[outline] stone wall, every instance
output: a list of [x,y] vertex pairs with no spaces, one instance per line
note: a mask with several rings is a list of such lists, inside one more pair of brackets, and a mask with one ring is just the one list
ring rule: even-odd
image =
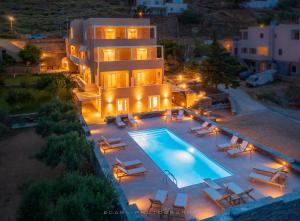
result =
[[257,201],[248,203],[244,205],[237,206],[233,208],[227,209],[223,214],[210,218],[204,220],[207,221],[300,221],[300,189],[298,189],[293,192],[285,195],[281,197],[274,199],[270,197],[267,197]]

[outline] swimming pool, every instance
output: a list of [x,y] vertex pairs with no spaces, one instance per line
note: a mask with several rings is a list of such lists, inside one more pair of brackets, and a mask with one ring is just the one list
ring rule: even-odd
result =
[[173,174],[177,180],[177,186],[180,188],[204,182],[203,179],[208,178],[217,179],[233,175],[217,163],[213,161],[200,151],[191,145],[181,139],[167,129],[165,128],[155,128],[153,129],[136,131],[132,132],[128,132],[129,134],[135,141],[163,172],[167,170]]

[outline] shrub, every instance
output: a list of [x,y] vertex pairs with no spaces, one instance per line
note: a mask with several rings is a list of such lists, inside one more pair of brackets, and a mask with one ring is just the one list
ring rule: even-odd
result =
[[20,103],[26,103],[34,99],[34,98],[33,94],[29,91],[27,90],[17,89],[11,89],[13,90],[9,90],[5,98],[5,100],[9,105],[14,106]]
[[200,23],[202,19],[200,14],[199,13],[199,12],[194,9],[189,9],[185,11],[178,17],[180,23],[182,23],[184,25],[196,25]]
[[89,162],[92,150],[92,145],[86,141],[85,137],[80,137],[77,132],[70,132],[60,136],[54,135],[50,136],[47,140],[47,145],[43,146],[39,154],[37,155],[38,159],[42,160],[47,165],[51,167],[56,167],[61,163],[65,166],[68,171],[74,171],[82,169]]
[[24,63],[34,65],[38,64],[40,60],[42,52],[41,49],[35,46],[30,44],[26,44],[24,48],[20,51],[19,55],[24,62]]
[[80,176],[76,174],[68,174],[68,175],[51,180],[37,181],[30,184],[25,190],[22,197],[18,213],[18,221],[38,221],[45,220],[54,221],[58,220],[71,221],[89,220],[110,221],[115,221],[119,220],[119,215],[105,215],[105,211],[118,211],[119,209],[116,194],[112,185],[107,179],[93,176]]
[[48,87],[49,87],[49,85],[53,82],[54,78],[53,76],[43,76],[39,78],[36,82],[36,87],[37,89],[42,90]]

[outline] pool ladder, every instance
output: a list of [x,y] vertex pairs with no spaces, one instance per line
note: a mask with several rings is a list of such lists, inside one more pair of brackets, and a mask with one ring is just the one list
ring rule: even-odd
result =
[[168,170],[164,170],[165,175],[163,180],[164,182],[164,183],[168,184],[168,178],[172,180],[171,181],[175,183],[177,187],[177,180],[173,174]]

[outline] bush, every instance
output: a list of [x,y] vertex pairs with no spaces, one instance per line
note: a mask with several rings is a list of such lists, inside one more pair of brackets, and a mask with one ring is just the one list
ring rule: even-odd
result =
[[9,105],[14,106],[20,103],[24,103],[22,104],[29,102],[34,99],[34,97],[32,93],[30,91],[21,89],[12,89],[10,90],[9,90],[5,98],[5,100]]
[[68,171],[77,171],[84,168],[90,160],[92,149],[92,145],[86,141],[85,137],[80,137],[77,132],[71,132],[60,136],[54,135],[50,136],[47,140],[47,145],[43,146],[39,154],[36,156],[41,160],[51,167],[55,167],[62,163]]
[[24,62],[24,63],[34,65],[38,64],[40,60],[42,52],[41,49],[33,45],[27,44],[26,44],[24,48],[20,51],[19,55],[20,57]]
[[196,25],[200,23],[202,19],[200,14],[199,13],[199,12],[194,9],[189,9],[185,11],[178,17],[179,22],[183,24],[184,25]]
[[6,66],[14,65],[16,62],[16,61],[13,57],[8,54],[4,54],[3,59],[3,65]]
[[44,76],[40,77],[36,82],[36,86],[35,87],[40,90],[42,90],[48,87],[49,87],[49,85],[53,82],[54,78],[53,76]]
[[105,215],[105,212],[110,211],[119,211],[117,197],[111,184],[107,179],[93,176],[80,176],[76,174],[68,175],[51,180],[38,181],[30,184],[25,190],[22,197],[18,213],[18,221],[40,221],[44,220],[53,221],[61,220],[68,221],[94,220],[103,221],[115,221],[119,220],[119,215]]

